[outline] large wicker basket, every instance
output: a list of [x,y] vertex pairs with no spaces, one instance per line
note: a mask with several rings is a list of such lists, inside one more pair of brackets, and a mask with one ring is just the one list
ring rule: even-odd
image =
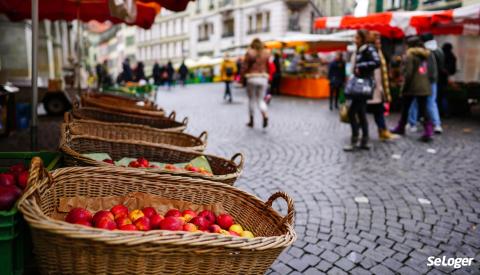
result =
[[65,124],[62,128],[62,131],[68,131],[73,135],[80,135],[95,136],[115,140],[126,140],[139,141],[156,144],[164,144],[180,148],[198,151],[202,152],[206,148],[208,135],[206,131],[203,132],[197,137],[181,132],[175,132],[162,130],[140,125],[129,125],[96,121],[76,120],[72,120],[70,113],[65,113]]
[[[236,188],[224,184],[201,180],[109,167],[75,167],[56,169],[51,175],[43,168],[40,159],[36,158],[32,160],[28,188],[17,204],[31,228],[35,257],[41,273],[46,274],[264,274],[281,252],[295,241],[296,237],[293,226],[294,218],[294,205],[292,199],[286,194],[282,192],[275,193],[265,202]],[[132,192],[142,192],[161,196],[166,198],[191,202],[199,205],[221,203],[226,212],[231,214],[236,221],[252,231],[256,237],[251,239],[199,232],[168,231],[158,230],[143,232],[136,231],[104,230],[72,224],[51,218],[58,207],[60,198],[81,196],[92,197],[123,196]],[[279,198],[285,199],[288,206],[288,214],[283,218],[271,207],[272,202]]]
[[83,107],[93,107],[113,111],[125,113],[141,115],[150,116],[158,116],[163,117],[165,114],[162,109],[156,109],[153,105],[147,104],[141,106],[137,105],[137,101],[129,99],[119,97],[103,95],[93,94],[83,94],[81,97],[81,103]]
[[[149,160],[165,163],[183,163],[188,162],[197,157],[204,156],[208,161],[212,169],[213,176],[204,175],[199,173],[184,171],[172,171],[161,169],[148,169],[149,172],[156,173],[165,173],[203,179],[220,182],[232,185],[242,173],[244,162],[244,158],[241,153],[237,153],[229,160],[215,156],[189,150],[181,149],[166,145],[148,143],[140,141],[126,140],[113,140],[99,137],[89,136],[81,136],[73,135],[63,130],[60,145],[60,149],[64,154],[64,163],[68,166],[104,166],[109,167],[113,165],[86,157],[82,154],[91,153],[108,153],[115,161],[125,157],[129,157],[133,158],[144,157]],[[123,168],[130,170],[135,170],[141,168]],[[240,159],[237,165],[237,159]]]
[[[110,104],[119,105],[141,109],[148,110],[160,110],[152,101],[147,99],[133,98],[127,96],[123,96],[112,94],[95,92],[91,93],[82,94],[81,99],[91,99],[86,101],[86,105],[87,104],[98,102],[104,102]],[[95,105],[91,107],[96,107]]]
[[182,122],[175,121],[176,113],[172,112],[168,117],[153,117],[142,115],[131,114],[107,110],[98,108],[86,107],[80,108],[73,108],[71,112],[73,118],[77,119],[96,120],[105,122],[126,123],[137,125],[142,125],[149,126],[154,128],[163,129],[168,129],[172,131],[182,131],[185,129],[188,122],[188,118],[186,116]]

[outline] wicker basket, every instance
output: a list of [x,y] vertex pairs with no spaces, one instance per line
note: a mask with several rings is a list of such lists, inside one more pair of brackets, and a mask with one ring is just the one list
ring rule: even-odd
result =
[[146,110],[159,111],[152,101],[148,100],[134,99],[122,96],[115,95],[102,93],[88,93],[81,96],[82,104],[86,107],[102,107],[95,103],[103,103],[111,105],[122,106],[140,109],[142,110]]
[[62,128],[62,131],[68,131],[73,135],[80,135],[95,136],[115,140],[130,140],[156,144],[164,144],[180,148],[203,152],[207,144],[208,133],[204,131],[197,137],[187,134],[179,132],[166,131],[149,127],[138,125],[124,125],[120,124],[95,121],[75,120],[71,120],[71,113],[65,113],[65,124]]
[[[98,137],[81,135],[83,136],[72,135],[66,131],[62,131],[62,135],[60,145],[60,149],[64,154],[64,163],[68,166],[103,166],[110,167],[113,165],[101,161],[97,161],[81,155],[87,153],[108,153],[115,160],[127,157],[135,158],[144,157],[149,160],[165,163],[183,163],[188,162],[197,157],[204,156],[208,161],[212,169],[213,176],[203,175],[199,173],[184,171],[172,171],[152,168],[147,171],[157,173],[180,175],[195,178],[200,178],[232,185],[241,174],[244,163],[244,156],[240,153],[235,154],[230,160],[189,150],[180,149],[167,145],[162,145],[130,140],[114,140]],[[123,168],[130,170],[136,170],[140,168]],[[236,162],[239,157],[238,165]]]
[[80,108],[73,108],[71,112],[74,119],[94,120],[106,122],[127,123],[137,125],[142,125],[149,126],[154,128],[163,129],[168,129],[171,131],[182,131],[185,129],[188,122],[188,118],[186,116],[183,121],[179,122],[175,120],[176,114],[174,111],[167,117],[151,117],[142,115],[130,114],[118,112],[97,108],[85,107]]
[[[36,258],[41,274],[264,274],[281,252],[295,241],[296,237],[294,230],[294,205],[292,199],[286,194],[282,192],[275,193],[265,202],[236,188],[220,183],[111,167],[74,167],[57,169],[50,175],[43,167],[40,159],[36,158],[32,160],[28,188],[18,202],[18,207],[31,227]],[[161,196],[169,199],[182,200],[201,205],[218,203],[241,224],[252,231],[256,237],[251,239],[199,232],[168,231],[156,230],[144,232],[115,230],[111,231],[71,224],[50,218],[59,205],[59,198],[81,196],[94,197],[123,196],[132,192],[142,192]],[[282,218],[270,205],[278,198],[286,199],[289,214]]]
[[137,105],[137,101],[132,100],[119,97],[101,95],[83,94],[81,97],[81,102],[82,106],[87,107],[93,107],[113,111],[131,114],[150,116],[154,117],[158,116],[163,117],[165,114],[162,109],[157,109],[152,105],[141,106]]

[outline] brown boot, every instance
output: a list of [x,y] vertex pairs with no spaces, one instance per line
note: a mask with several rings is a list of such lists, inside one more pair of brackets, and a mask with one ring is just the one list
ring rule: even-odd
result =
[[389,130],[385,129],[379,129],[379,139],[382,141],[388,141],[394,139],[398,137],[397,135],[391,133]]

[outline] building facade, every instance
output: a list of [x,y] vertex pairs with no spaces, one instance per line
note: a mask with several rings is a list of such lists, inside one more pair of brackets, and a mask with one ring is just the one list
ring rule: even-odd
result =
[[[159,62],[160,64],[164,64],[171,60],[176,65],[189,55],[189,36],[191,35],[189,32],[189,10],[178,13],[174,13],[164,9],[157,17],[151,29],[147,30],[136,28],[136,38],[135,36],[137,46],[136,53],[136,60],[143,61],[146,67],[146,71],[149,72],[155,62]],[[189,5],[192,6],[193,2]]]
[[305,1],[291,0],[293,1],[273,0],[222,0],[218,1],[208,0],[196,0],[191,6],[190,27],[192,31],[189,36],[190,40],[190,57],[194,59],[204,56],[221,57],[226,53],[235,56],[241,55],[253,39],[257,37],[265,41],[281,37],[290,32],[299,32],[312,33],[313,20],[316,16],[312,7]]

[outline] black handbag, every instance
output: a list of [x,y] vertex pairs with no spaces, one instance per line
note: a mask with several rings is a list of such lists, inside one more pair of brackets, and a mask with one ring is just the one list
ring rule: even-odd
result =
[[369,99],[373,97],[373,92],[375,87],[375,83],[373,79],[374,78],[364,78],[356,77],[354,76],[348,80],[345,91],[345,96],[348,98],[365,98]]

